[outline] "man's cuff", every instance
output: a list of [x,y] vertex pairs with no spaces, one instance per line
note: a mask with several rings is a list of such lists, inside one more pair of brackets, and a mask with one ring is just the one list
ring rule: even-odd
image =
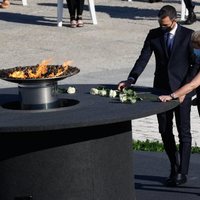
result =
[[135,78],[131,77],[128,77],[127,81],[128,79],[128,83],[129,81],[132,85],[132,83],[135,83]]

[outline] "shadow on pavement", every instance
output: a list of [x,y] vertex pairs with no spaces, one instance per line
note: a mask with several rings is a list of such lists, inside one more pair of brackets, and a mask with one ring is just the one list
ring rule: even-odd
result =
[[[96,5],[95,8],[97,13],[99,12],[106,13],[112,18],[128,19],[133,20],[137,19],[138,20],[143,20],[145,17],[145,20],[155,20],[158,10],[154,9],[141,9],[133,7],[128,7],[112,6]],[[57,17],[55,12],[55,17],[49,16],[39,16],[23,14],[19,13],[1,12],[0,15],[0,19],[4,21],[16,23],[31,24],[35,25],[50,26],[57,26]],[[56,2],[55,4],[49,3],[41,3],[40,6],[51,6],[55,7],[57,6]],[[84,5],[84,10],[89,10],[88,6]],[[64,5],[65,9],[67,6],[65,3]]]
[[135,177],[135,187],[137,200],[179,200],[177,199],[186,200],[199,200],[200,196],[200,179],[199,175],[200,161],[200,154],[192,154],[191,156],[190,171],[189,169],[188,181],[186,184],[176,187],[166,187],[164,184],[166,178],[169,174],[169,165],[168,167],[169,162],[165,153],[155,152],[150,152],[134,151],[134,155]]
[[57,19],[56,17],[51,20],[49,18],[47,19],[46,20],[45,16],[36,16],[23,14],[17,13],[4,12],[0,12],[0,19],[4,21],[16,23],[29,24],[35,25],[50,26],[57,26]]

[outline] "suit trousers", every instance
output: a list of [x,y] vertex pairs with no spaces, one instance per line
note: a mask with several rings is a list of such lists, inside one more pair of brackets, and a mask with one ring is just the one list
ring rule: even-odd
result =
[[[186,97],[184,101],[177,107],[173,109],[163,113],[157,115],[158,122],[159,126],[159,131],[161,134],[166,154],[167,154],[171,164],[172,171],[174,167],[179,165],[179,173],[186,174],[184,175],[188,174],[190,158],[191,150],[191,140],[192,142],[191,133],[190,121],[191,103],[191,99],[190,97]],[[178,133],[179,143],[179,158],[177,158],[177,148],[175,138],[173,132],[173,118],[175,115],[175,120]],[[180,160],[180,163],[178,163],[178,160]]]
[[67,2],[68,9],[69,11],[70,17],[75,19],[75,16],[81,16],[83,12],[84,4],[84,0],[66,0]]
[[194,7],[194,5],[192,1],[193,0],[184,0],[185,5],[186,7],[190,12],[193,11]]

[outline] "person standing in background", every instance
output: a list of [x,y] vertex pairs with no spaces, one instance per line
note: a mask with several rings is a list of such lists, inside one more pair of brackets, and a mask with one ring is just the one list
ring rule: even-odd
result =
[[192,1],[193,0],[184,0],[185,5],[188,11],[188,15],[187,20],[183,23],[186,25],[190,25],[194,23],[195,21],[196,23],[196,14],[194,12],[194,7],[195,7]]
[[[193,2],[191,1],[193,0],[184,0],[185,5],[188,11],[188,16],[186,21],[184,21],[185,26],[186,25],[190,25],[194,23],[195,21],[196,23],[196,14],[194,12],[194,7],[195,7]],[[162,2],[162,0],[149,0],[149,4],[150,3]]]
[[4,8],[4,9],[9,7],[10,5],[10,1],[8,0],[3,0],[2,4],[1,2],[0,4],[0,8]]
[[[135,84],[138,78],[144,70],[153,52],[154,53],[156,62],[153,87],[159,89],[170,92],[169,94],[179,88],[189,80],[191,79],[193,58],[193,49],[191,43],[191,36],[194,31],[178,24],[176,20],[177,16],[177,11],[172,5],[165,5],[160,10],[158,14],[158,20],[160,27],[150,30],[146,38],[140,55],[129,74],[128,79],[118,83],[118,90],[121,90],[126,87],[129,87],[133,84]],[[170,174],[165,183],[168,186],[175,186],[183,184],[187,182],[187,177],[189,166],[191,150],[190,112],[191,110],[191,98],[193,94],[188,94],[182,104],[173,109],[163,113],[157,114],[159,129],[166,153],[170,162]],[[174,114],[178,132],[179,140],[179,151],[178,151],[173,133],[173,122]]]
[[67,2],[67,4],[70,16],[70,24],[71,28],[82,27],[83,27],[84,23],[83,25],[82,15],[84,6],[84,0],[66,0]]

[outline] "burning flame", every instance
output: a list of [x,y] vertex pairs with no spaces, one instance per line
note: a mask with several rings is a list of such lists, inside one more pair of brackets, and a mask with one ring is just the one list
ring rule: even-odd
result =
[[61,68],[60,67],[55,75],[53,71],[50,75],[49,73],[49,77],[57,77],[63,74],[63,70],[66,71],[68,70],[68,68],[72,63],[72,61],[65,61],[62,65],[63,69]]
[[51,62],[51,59],[48,60],[44,60],[39,64],[34,67],[26,67],[26,69],[18,69],[9,74],[8,76],[12,78],[25,79],[29,79],[44,78],[57,77],[62,75],[67,71],[69,67],[72,63],[72,61],[66,60],[62,65],[51,67],[53,66],[48,64]]

